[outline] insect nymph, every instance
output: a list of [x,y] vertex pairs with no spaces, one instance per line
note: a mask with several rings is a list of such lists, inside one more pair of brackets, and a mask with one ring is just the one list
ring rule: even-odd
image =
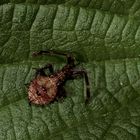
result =
[[[85,78],[86,88],[86,97],[85,102],[89,102],[88,101],[90,97],[89,81],[88,78],[86,71],[82,69],[79,70],[74,67],[76,67],[74,59],[74,57],[72,57],[72,55],[55,51],[38,51],[40,52],[35,52],[34,51],[33,56],[44,55],[44,54],[55,55],[61,55],[66,57],[67,59],[67,63],[62,69],[57,71],[58,72],[54,72],[53,68],[51,64],[48,64],[45,66],[36,70],[36,75],[29,85],[28,90],[28,95],[29,103],[32,104],[43,105],[51,103],[51,102],[60,97],[63,96],[64,92],[64,87],[63,89],[64,84],[67,80],[75,78],[79,75],[81,75]],[[45,72],[46,69],[49,69],[50,73],[50,75],[46,75]]]

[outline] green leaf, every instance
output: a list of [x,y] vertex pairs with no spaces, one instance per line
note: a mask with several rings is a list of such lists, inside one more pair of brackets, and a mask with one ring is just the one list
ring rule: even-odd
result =
[[[137,0],[90,0],[40,0],[1,0],[0,4],[0,93],[0,140],[59,140],[63,139],[68,140],[140,140],[140,46],[140,2]],[[30,82],[34,76],[35,72],[32,68],[44,66],[47,63],[52,63],[55,70],[61,69],[65,64],[65,59],[58,57],[41,56],[36,58],[32,58],[32,52],[39,50],[48,50],[53,49],[70,53],[73,53],[76,58],[80,63],[79,68],[83,68],[87,71],[89,78],[92,98],[90,103],[85,106],[84,101],[85,86],[84,79],[78,79],[67,81],[65,86],[68,96],[63,102],[55,102],[42,108],[39,106],[29,106],[28,101],[27,89],[24,85]]]

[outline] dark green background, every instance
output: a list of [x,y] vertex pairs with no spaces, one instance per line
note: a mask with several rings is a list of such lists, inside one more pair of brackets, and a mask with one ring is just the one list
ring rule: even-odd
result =
[[[140,140],[140,0],[0,0],[0,140],[76,140]],[[72,52],[80,63],[79,68],[84,68],[88,71],[92,96],[90,104],[85,107],[84,100],[84,79],[77,79],[72,81],[68,81],[65,86],[68,96],[63,102],[56,102],[44,107],[29,106],[27,98],[27,90],[24,84],[30,82],[35,72],[32,68],[40,67],[47,63],[53,63],[55,70],[60,69],[65,63],[65,59],[58,57],[42,57],[32,58],[31,53],[36,50],[44,50],[46,49],[53,49],[68,52]]]

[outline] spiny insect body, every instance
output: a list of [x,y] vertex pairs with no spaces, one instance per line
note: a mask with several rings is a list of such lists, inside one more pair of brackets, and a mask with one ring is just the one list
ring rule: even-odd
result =
[[[53,67],[51,64],[48,64],[42,68],[37,69],[35,78],[33,79],[29,85],[28,90],[28,96],[29,102],[30,104],[43,105],[48,104],[54,101],[60,97],[64,97],[66,95],[65,92],[64,87],[63,87],[65,82],[70,79],[76,78],[79,74],[80,75],[84,76],[86,85],[86,97],[85,102],[87,103],[90,97],[89,82],[87,74],[85,70],[81,69],[79,70],[75,68],[76,64],[75,66],[74,56],[73,58],[72,55],[55,51],[38,51],[40,52],[35,52],[34,51],[33,56],[36,56],[44,54],[55,55],[59,55],[66,56],[67,60],[67,64],[60,70],[56,72],[54,72]],[[50,75],[46,75],[45,72],[46,69],[49,69],[50,73]]]

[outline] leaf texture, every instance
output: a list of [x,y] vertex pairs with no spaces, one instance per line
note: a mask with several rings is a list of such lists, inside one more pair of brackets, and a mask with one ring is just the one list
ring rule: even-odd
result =
[[[0,140],[77,140],[136,140],[140,139],[140,55],[140,29],[139,12],[140,2],[137,0],[114,0],[110,1],[100,0],[99,1],[93,0],[55,0],[51,1],[37,0],[2,0],[0,3],[0,75]],[[85,85],[83,79],[77,79],[67,82],[65,86],[68,96],[63,102],[55,102],[43,108],[38,106],[28,106],[27,90],[24,84],[29,83],[33,77],[35,72],[32,68],[44,66],[47,63],[53,63],[55,70],[60,69],[65,63],[65,59],[58,57],[43,56],[35,58],[32,57],[32,52],[46,49],[53,49],[66,52],[72,52],[80,63],[80,68],[86,69],[89,76],[91,92],[92,96],[91,101],[86,107],[84,103],[84,93]]]

